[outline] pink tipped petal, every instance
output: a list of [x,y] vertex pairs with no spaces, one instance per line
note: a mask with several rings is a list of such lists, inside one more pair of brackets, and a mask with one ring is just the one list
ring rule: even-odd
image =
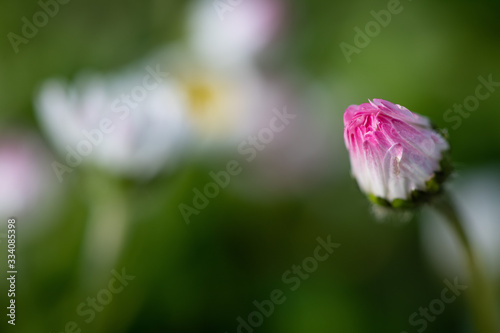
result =
[[345,128],[344,135],[346,146],[349,152],[353,175],[364,192],[391,201],[395,199],[409,199],[413,190],[425,190],[427,181],[433,177],[436,171],[439,171],[443,152],[449,149],[449,145],[443,137],[431,128],[430,122],[427,118],[411,112],[405,107],[380,99],[375,100],[359,105],[352,105],[347,108],[344,115],[344,122]]
[[356,105],[350,105],[346,110],[344,114],[344,125],[346,126],[352,119],[354,115],[358,112],[358,108],[360,108]]
[[385,114],[393,118],[398,119],[411,124],[426,127],[430,127],[430,123],[428,119],[417,114],[413,113],[406,108],[400,105],[394,104],[390,102],[380,99],[374,99],[371,105],[378,109]]

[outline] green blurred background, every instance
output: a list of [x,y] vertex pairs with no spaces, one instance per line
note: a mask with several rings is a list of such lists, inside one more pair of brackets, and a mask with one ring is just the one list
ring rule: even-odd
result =
[[[313,0],[284,2],[285,14],[280,33],[269,45],[259,64],[266,73],[279,74],[291,85],[314,87],[327,95],[317,105],[330,121],[332,156],[328,174],[305,190],[269,196],[265,186],[246,196],[231,184],[186,226],[179,211],[178,204],[192,200],[192,187],[202,188],[210,179],[207,173],[224,169],[227,161],[240,158],[235,152],[218,159],[194,158],[177,169],[144,181],[115,177],[93,168],[78,168],[65,183],[57,202],[46,215],[31,214],[29,224],[42,224],[28,237],[19,232],[17,243],[18,286],[16,328],[8,325],[3,314],[1,331],[38,332],[63,332],[68,321],[75,321],[84,332],[237,332],[237,317],[247,318],[256,309],[253,302],[269,299],[272,289],[283,289],[286,299],[254,332],[417,332],[408,322],[408,316],[441,295],[443,277],[433,270],[421,249],[418,215],[408,223],[392,222],[379,223],[371,213],[370,206],[349,175],[348,155],[343,147],[342,114],[347,105],[363,103],[370,98],[384,98],[431,118],[437,126],[448,129],[458,173],[488,165],[500,171],[500,91],[495,92],[454,131],[443,118],[445,111],[474,93],[480,75],[500,80],[500,2],[494,0],[466,1],[402,1],[403,10],[348,64],[339,46],[342,41],[353,45],[354,27],[362,27],[373,19],[369,11],[386,9],[389,1],[328,2]],[[37,87],[48,77],[72,78],[83,69],[113,72],[169,43],[185,39],[190,1],[122,1],[72,0],[16,54],[5,36],[0,51],[0,128],[4,131],[20,128],[38,132],[47,146],[51,147],[36,118],[33,101]],[[104,268],[88,261],[88,223],[100,208],[119,209],[126,217],[123,246],[115,265]],[[317,237],[328,237],[342,245],[294,292],[281,280],[284,272],[313,254]],[[75,312],[78,305],[108,286],[112,269],[122,270],[136,277],[88,324]],[[429,325],[426,332],[473,332],[465,297],[460,297]],[[36,1],[1,1],[0,35],[20,31],[22,17],[40,10]],[[3,306],[7,305],[5,278],[0,284]],[[106,247],[94,248],[94,256],[106,255]],[[240,178],[253,178],[245,168]],[[29,223],[19,217],[18,224]],[[54,180],[53,187],[63,186]],[[112,228],[104,232],[115,234]]]

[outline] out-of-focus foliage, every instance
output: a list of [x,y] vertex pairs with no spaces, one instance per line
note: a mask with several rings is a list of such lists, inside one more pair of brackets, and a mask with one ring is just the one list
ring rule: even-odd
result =
[[[420,245],[418,217],[407,223],[375,221],[369,205],[349,175],[348,155],[343,146],[342,113],[349,104],[360,104],[371,98],[385,98],[431,118],[438,127],[447,128],[458,175],[487,164],[495,172],[500,172],[500,86],[454,129],[444,117],[446,111],[475,93],[479,75],[500,83],[499,1],[401,1],[402,10],[348,62],[339,45],[343,42],[354,45],[355,30],[374,20],[371,11],[385,10],[391,1],[283,1],[279,30],[253,61],[256,70],[227,76],[233,84],[251,82],[257,97],[249,99],[264,115],[256,129],[267,126],[272,109],[285,107],[298,117],[249,163],[237,148],[246,136],[208,147],[190,140],[172,165],[147,178],[131,178],[91,165],[80,165],[60,183],[49,165],[54,160],[63,162],[65,157],[42,126],[35,102],[42,85],[48,78],[61,78],[74,84],[86,70],[112,76],[168,47],[185,48],[190,35],[188,21],[193,1],[123,1],[71,0],[26,44],[21,44],[15,54],[7,36],[10,31],[21,35],[22,20],[40,10],[36,1],[5,1],[0,4],[2,45],[0,49],[0,141],[5,133],[27,133],[48,150],[39,170],[50,169],[46,195],[24,213],[18,215],[17,260],[16,327],[9,327],[3,312],[2,330],[25,332],[63,332],[68,322],[74,321],[85,332],[237,332],[239,316],[246,318],[257,309],[253,302],[267,300],[274,289],[284,290],[285,300],[254,332],[415,332],[407,317],[440,296],[445,277],[433,269]],[[230,160],[237,160],[243,170],[186,224],[178,206],[183,203],[193,206],[194,191],[213,181],[210,173],[225,170]],[[314,254],[318,237],[329,237],[341,246],[292,292],[282,275]],[[428,327],[426,332],[472,332],[464,296],[448,306]],[[114,276],[110,271],[123,272],[136,277],[92,318],[78,313],[79,305],[99,296]],[[202,73],[182,56],[164,64],[175,80],[185,74],[187,80]],[[0,276],[6,274],[6,238],[0,238]],[[203,101],[205,90],[192,86],[189,102]],[[1,303],[5,312],[8,285],[3,277],[0,281]],[[3,236],[6,232],[4,221],[13,213],[1,211]],[[244,10],[244,0],[227,17]],[[21,191],[20,184],[8,191]],[[213,35],[214,45],[221,36]]]

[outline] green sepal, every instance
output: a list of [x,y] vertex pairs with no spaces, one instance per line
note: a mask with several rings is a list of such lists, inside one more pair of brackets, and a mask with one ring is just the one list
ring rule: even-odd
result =
[[391,207],[391,203],[387,200],[383,198],[379,197],[376,196],[372,194],[368,194],[368,199],[373,203],[380,206],[387,207]]

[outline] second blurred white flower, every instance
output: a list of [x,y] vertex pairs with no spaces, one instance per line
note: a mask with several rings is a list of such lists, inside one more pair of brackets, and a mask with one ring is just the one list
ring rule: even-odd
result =
[[180,143],[185,132],[185,114],[177,84],[157,67],[147,66],[145,73],[133,72],[110,77],[104,77],[97,74],[81,75],[73,85],[69,85],[59,80],[50,80],[43,85],[37,100],[38,115],[43,127],[57,148],[65,157],[65,163],[52,164],[60,180],[65,172],[71,172],[74,167],[87,162],[103,167],[115,173],[128,176],[148,177],[158,172],[180,149]]

